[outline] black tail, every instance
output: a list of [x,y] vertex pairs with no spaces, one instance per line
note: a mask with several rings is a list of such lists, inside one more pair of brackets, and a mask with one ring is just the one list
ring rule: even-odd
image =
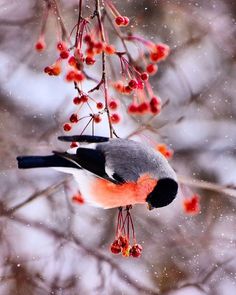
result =
[[81,168],[72,162],[64,158],[57,155],[50,155],[48,156],[18,156],[17,158],[18,164],[18,168],[22,169],[35,168],[55,167],[60,167],[77,168],[77,169]]

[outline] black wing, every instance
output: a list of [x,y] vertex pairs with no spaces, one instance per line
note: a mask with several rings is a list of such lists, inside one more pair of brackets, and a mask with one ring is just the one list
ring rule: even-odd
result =
[[68,142],[77,142],[94,143],[98,143],[105,142],[109,141],[109,138],[100,136],[82,135],[73,135],[71,136],[60,136],[59,135],[58,140]]
[[78,148],[76,154],[63,153],[54,151],[54,155],[55,154],[69,160],[70,161],[88,171],[96,175],[113,183],[117,184],[121,184],[125,182],[120,176],[115,173],[111,177],[106,173],[105,169],[105,165],[106,161],[104,153],[102,151],[98,150],[83,148]]

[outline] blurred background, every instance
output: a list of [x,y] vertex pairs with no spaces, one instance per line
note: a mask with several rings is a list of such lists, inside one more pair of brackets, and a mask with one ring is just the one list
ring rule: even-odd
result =
[[[23,171],[17,169],[15,156],[25,154],[47,154],[56,149],[64,150],[67,146],[57,141],[57,136],[62,134],[62,126],[73,108],[71,99],[77,94],[70,83],[66,84],[62,77],[50,78],[43,73],[44,67],[54,62],[56,57],[55,46],[56,39],[55,24],[49,17],[46,32],[47,51],[40,54],[34,51],[34,45],[39,36],[45,1],[27,0],[0,0],[0,147],[1,159],[0,182],[0,294],[6,295],[85,294],[198,294],[231,295],[236,294],[236,267],[235,252],[236,248],[235,217],[236,203],[234,190],[236,181],[235,159],[236,135],[235,129],[236,113],[235,87],[236,71],[236,26],[236,1],[184,1],[144,1],[134,0],[113,2],[122,14],[131,19],[129,30],[155,42],[164,42],[170,46],[171,53],[167,60],[160,64],[158,74],[150,79],[154,90],[167,103],[160,116],[151,121],[151,130],[144,130],[133,139],[167,144],[175,153],[171,163],[185,184],[189,183],[194,186],[183,185],[178,197],[170,206],[149,212],[145,206],[136,206],[132,211],[136,229],[137,240],[143,245],[143,256],[138,259],[115,256],[108,249],[114,238],[117,210],[104,210],[72,203],[71,198],[78,188],[71,177],[49,169]],[[78,1],[61,0],[58,4],[66,28],[71,29],[77,22]],[[125,115],[116,130],[122,138],[143,126],[142,120],[134,120]],[[191,197],[195,192],[200,195],[200,213],[192,216],[183,211],[183,197]],[[87,0],[84,4],[89,11],[93,4],[93,0]],[[97,134],[107,135],[104,128],[99,128]],[[231,189],[231,195],[224,194],[225,188]],[[118,42],[114,34],[112,43]],[[201,180],[208,181],[203,186]]]

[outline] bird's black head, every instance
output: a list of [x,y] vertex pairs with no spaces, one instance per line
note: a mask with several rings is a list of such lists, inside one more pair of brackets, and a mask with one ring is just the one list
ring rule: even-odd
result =
[[167,206],[169,204],[174,200],[177,194],[178,190],[178,186],[177,182],[173,179],[169,178],[165,178],[158,180],[158,181],[152,192],[148,195],[146,200],[151,208],[155,208]]

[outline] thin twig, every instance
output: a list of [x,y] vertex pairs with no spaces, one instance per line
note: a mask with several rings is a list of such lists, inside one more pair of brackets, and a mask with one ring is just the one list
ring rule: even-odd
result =
[[[104,51],[102,53],[102,81],[104,85],[105,104],[105,106],[107,114],[109,127],[110,133],[110,137],[113,137],[113,129],[110,116],[110,112],[108,106],[108,97],[109,99],[108,90],[108,83],[106,73],[106,55]],[[96,14],[98,22],[100,34],[101,34],[101,38],[103,43],[106,43],[104,29],[101,16],[101,9],[100,0],[95,0],[96,2]]]
[[179,175],[178,174],[178,179],[180,183],[190,186],[195,187],[202,189],[213,191],[220,193],[222,193],[229,196],[236,197],[236,190],[219,184],[213,183],[206,181],[195,179],[187,178],[183,176]]

